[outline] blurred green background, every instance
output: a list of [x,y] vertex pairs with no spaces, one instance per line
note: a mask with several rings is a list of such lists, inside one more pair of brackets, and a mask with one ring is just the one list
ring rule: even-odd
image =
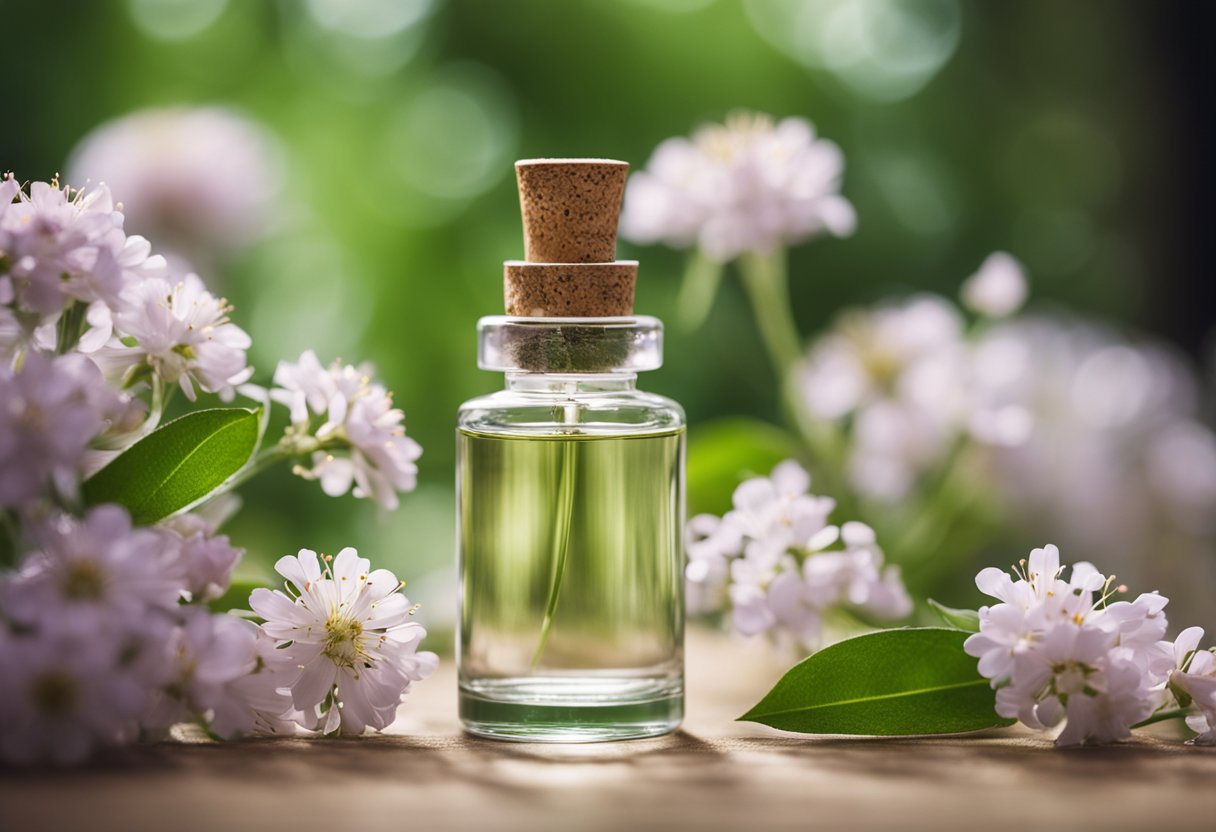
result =
[[[1150,329],[1199,357],[1211,318],[1200,255],[1210,118],[1198,74],[1211,30],[1201,4],[1034,0],[1026,2],[775,0],[306,0],[142,0],[75,2],[2,0],[0,166],[24,179],[46,179],[66,169],[74,146],[95,126],[142,108],[200,104],[227,106],[262,124],[277,141],[281,190],[257,238],[196,267],[237,306],[233,318],[255,336],[251,359],[266,382],[277,362],[312,346],[323,359],[371,360],[407,415],[408,430],[424,447],[419,488],[389,517],[363,501],[326,499],[316,486],[275,470],[244,490],[248,506],[228,530],[251,553],[250,570],[302,545],[331,552],[350,544],[400,570],[423,601],[445,590],[413,582],[452,560],[453,412],[461,401],[502,383],[475,368],[475,320],[501,310],[501,261],[523,255],[512,160],[540,156],[606,156],[642,165],[658,142],[739,108],[806,117],[846,152],[845,194],[857,207],[860,230],[848,241],[823,240],[792,252],[794,307],[804,334],[819,331],[840,307],[911,287],[952,294],[989,251],[1006,248],[1025,262],[1037,306],[1062,304]],[[695,332],[669,331],[666,366],[642,383],[685,404],[692,427],[725,413],[777,418],[776,387],[738,285],[728,280],[707,325]],[[622,245],[620,256],[643,260],[637,310],[670,319],[684,253]]]

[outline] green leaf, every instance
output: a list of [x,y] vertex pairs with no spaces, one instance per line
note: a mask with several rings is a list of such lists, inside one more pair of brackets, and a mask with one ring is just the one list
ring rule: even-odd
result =
[[229,408],[196,411],[166,424],[134,444],[84,483],[82,490],[86,504],[117,503],[126,506],[136,524],[149,524],[196,504],[214,491],[245,465],[257,447],[258,433],[258,414],[256,410]]
[[740,718],[789,731],[816,734],[873,735],[890,736],[959,733],[1013,724],[995,713],[995,692],[977,670],[977,660],[963,651],[966,632],[944,628],[892,629],[863,635],[829,646],[794,666],[760,702]]
[[799,444],[784,431],[766,422],[744,418],[726,418],[699,425],[689,436],[687,452],[687,498],[690,515],[706,512],[722,514],[731,509],[731,497],[738,484],[748,477],[767,475],[778,462],[799,455]]
[[950,626],[971,633],[978,632],[980,628],[978,612],[972,610],[951,608],[929,598],[928,603],[945,623]]

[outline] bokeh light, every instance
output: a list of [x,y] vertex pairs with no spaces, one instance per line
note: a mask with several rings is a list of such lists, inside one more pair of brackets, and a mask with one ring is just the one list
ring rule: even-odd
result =
[[853,93],[876,101],[891,102],[905,99],[919,92],[945,65],[957,49],[961,28],[961,13],[956,0],[747,0],[746,9],[757,30],[775,46],[805,66],[831,74]]
[[224,13],[229,0],[127,0],[126,4],[132,19],[142,31],[151,37],[166,41],[186,40],[197,35],[212,25]]

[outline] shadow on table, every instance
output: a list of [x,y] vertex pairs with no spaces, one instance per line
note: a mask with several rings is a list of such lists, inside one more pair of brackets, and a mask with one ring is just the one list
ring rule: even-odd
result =
[[1031,769],[1036,779],[1058,775],[1072,780],[1087,779],[1098,781],[1113,777],[1147,783],[1174,780],[1183,771],[1195,772],[1189,766],[1199,758],[1216,766],[1216,755],[1205,748],[1141,737],[1129,742],[1098,747],[1056,748],[1050,740],[1037,736],[993,732],[980,736],[898,738],[862,737],[739,737],[717,741],[718,750],[726,755],[758,754],[785,759],[791,764],[819,768],[828,766],[835,771],[911,781],[939,781],[943,778],[965,776],[971,766],[981,767],[987,772],[1000,771],[1014,782]]
[[1198,756],[1216,767],[1216,755],[1207,750],[1147,738],[1104,748],[1054,749],[1048,741],[1032,735],[998,734],[960,738],[823,738],[784,736],[748,736],[701,738],[681,730],[666,737],[631,742],[564,745],[498,742],[465,735],[375,735],[357,738],[270,738],[226,742],[167,742],[110,750],[80,769],[0,769],[0,776],[17,783],[24,777],[70,784],[139,774],[170,779],[186,777],[271,779],[282,785],[314,783],[319,773],[332,780],[428,785],[461,782],[521,800],[555,786],[586,787],[645,780],[658,784],[695,781],[702,786],[729,791],[754,779],[758,765],[885,778],[913,783],[965,779],[981,769],[989,779],[995,771],[1014,784],[1027,776],[1101,780],[1109,777],[1157,784],[1191,772]]

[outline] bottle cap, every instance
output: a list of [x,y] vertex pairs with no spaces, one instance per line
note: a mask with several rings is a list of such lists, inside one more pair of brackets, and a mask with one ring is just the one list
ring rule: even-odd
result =
[[524,232],[525,261],[507,261],[504,265],[504,298],[507,315],[531,317],[608,317],[632,315],[638,262],[615,260],[617,225],[629,165],[622,161],[599,159],[535,159],[516,162],[516,170]]

